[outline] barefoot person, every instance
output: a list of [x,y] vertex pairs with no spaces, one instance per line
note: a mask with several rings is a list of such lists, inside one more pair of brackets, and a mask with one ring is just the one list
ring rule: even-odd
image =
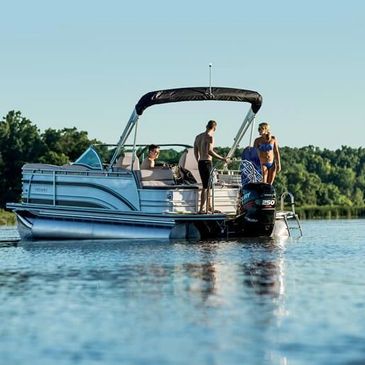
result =
[[269,124],[264,122],[259,124],[258,130],[261,137],[256,138],[253,146],[257,148],[262,170],[263,180],[264,183],[273,184],[277,173],[281,171],[281,165],[280,156],[277,139],[271,135],[270,130]]
[[[200,207],[199,213],[204,213],[212,210],[209,197],[209,188],[210,190],[209,181],[210,175],[212,168],[212,158],[214,157],[223,161],[227,162],[227,159],[221,156],[214,151],[214,140],[213,136],[215,131],[216,131],[217,125],[216,121],[210,120],[206,127],[206,131],[196,136],[194,144],[194,153],[195,157],[198,162],[198,167],[203,187],[201,192],[201,196]],[[206,211],[203,210],[206,202]]]

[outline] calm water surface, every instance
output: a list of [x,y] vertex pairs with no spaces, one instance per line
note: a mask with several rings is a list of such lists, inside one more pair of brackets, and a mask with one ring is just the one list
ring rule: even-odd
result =
[[[365,220],[334,220],[330,221],[302,221],[305,236],[299,240],[275,241],[252,239],[233,241],[183,242],[115,241],[21,242],[16,246],[0,242],[0,365],[19,364],[203,364],[365,364]],[[3,240],[15,234],[13,230],[0,229],[0,236]]]

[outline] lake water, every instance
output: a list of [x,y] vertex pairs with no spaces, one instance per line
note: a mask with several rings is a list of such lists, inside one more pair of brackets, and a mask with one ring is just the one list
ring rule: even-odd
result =
[[[143,365],[186,364],[260,364],[365,364],[365,220],[302,221],[304,238],[281,241],[249,239],[227,241],[183,242],[116,241],[20,242],[17,246],[0,242],[0,365],[21,364],[139,364]],[[11,229],[0,229],[1,241],[17,233]]]

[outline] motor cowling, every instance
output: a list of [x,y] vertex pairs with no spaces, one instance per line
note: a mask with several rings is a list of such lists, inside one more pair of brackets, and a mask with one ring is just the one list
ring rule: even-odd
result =
[[275,222],[276,200],[276,193],[274,187],[270,184],[263,183],[259,182],[260,183],[248,183],[243,186],[242,191],[240,209],[240,214],[243,219],[244,229],[246,232],[248,231],[253,234],[262,235],[266,235],[271,234]]

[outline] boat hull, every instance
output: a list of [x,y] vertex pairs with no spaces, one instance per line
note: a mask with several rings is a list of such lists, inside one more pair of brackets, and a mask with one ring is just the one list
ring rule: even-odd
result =
[[167,216],[138,213],[140,214],[127,212],[99,213],[80,214],[80,211],[75,212],[71,210],[45,210],[24,209],[16,211],[18,227],[21,238],[26,240],[53,239],[159,239],[199,239],[210,236],[204,230],[200,231],[197,226],[209,226],[208,232],[214,232],[216,236],[217,229],[212,228],[221,226],[224,221],[224,216],[216,217],[211,215],[204,217],[199,217],[195,220],[193,215],[183,217],[179,216],[174,219],[173,215],[165,215]]
[[151,239],[166,240],[181,239],[196,240],[210,238],[219,238],[261,236],[268,237],[274,235],[287,236],[287,230],[283,227],[279,227],[282,222],[276,221],[275,228],[246,223],[231,219],[222,214],[200,215],[191,215],[174,219],[170,216],[162,217],[146,216],[130,216],[130,214],[120,214],[109,217],[100,214],[96,215],[73,216],[72,212],[53,212],[53,216],[47,216],[46,212],[38,212],[23,210],[17,210],[17,217],[19,234],[23,240],[37,240],[50,239],[55,240],[78,239]]
[[170,239],[171,227],[162,227],[142,226],[127,224],[104,223],[89,221],[77,221],[58,219],[34,218],[25,222],[25,219],[17,214],[18,228],[19,232],[22,238],[27,240],[50,239],[121,239],[129,238],[142,239],[148,238],[155,239]]

